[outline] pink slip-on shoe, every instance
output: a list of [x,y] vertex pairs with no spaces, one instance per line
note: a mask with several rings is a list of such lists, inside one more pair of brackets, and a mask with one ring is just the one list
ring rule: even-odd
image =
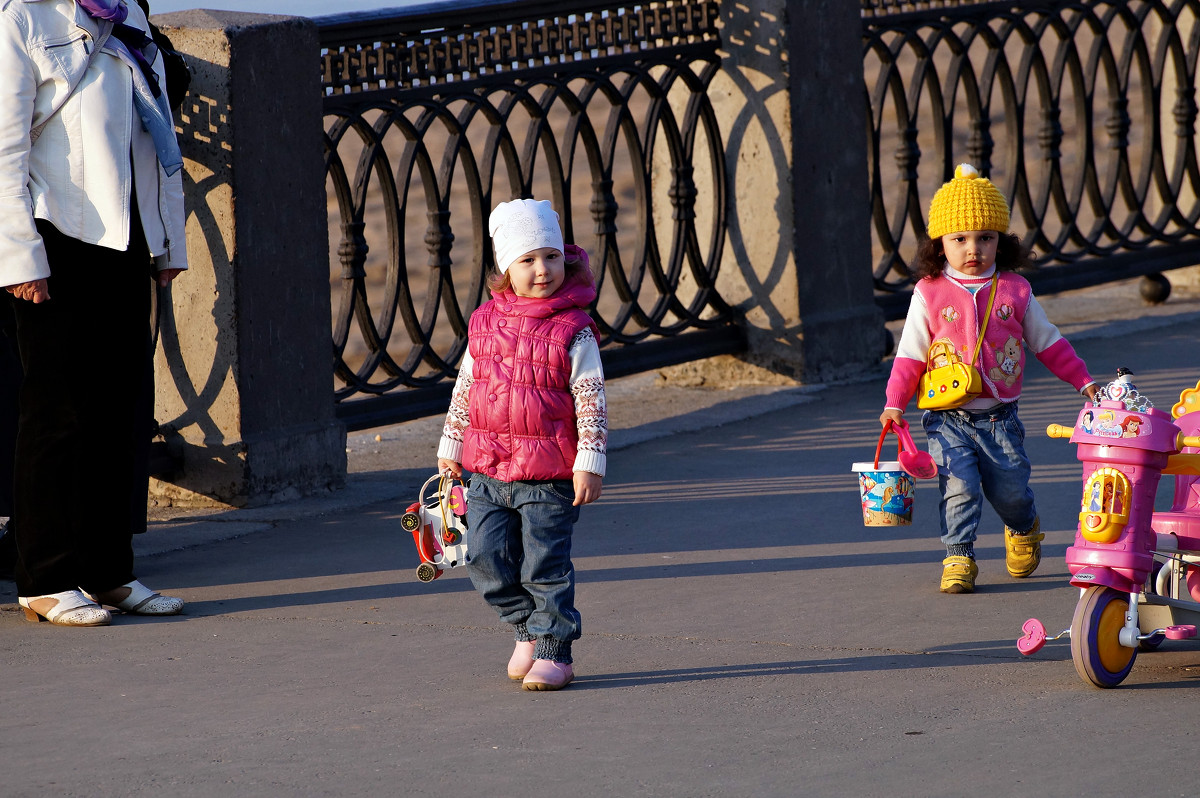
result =
[[509,679],[519,681],[525,678],[534,663],[534,657],[535,641],[517,641],[512,655],[507,666],[507,670]]
[[572,664],[562,663],[537,658],[523,680],[522,686],[524,690],[558,690],[564,688],[572,681],[574,675]]

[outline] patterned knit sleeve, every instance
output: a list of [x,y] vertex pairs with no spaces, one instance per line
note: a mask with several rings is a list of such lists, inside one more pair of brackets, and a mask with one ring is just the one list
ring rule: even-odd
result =
[[469,425],[469,393],[473,380],[472,369],[473,359],[468,349],[464,354],[459,367],[459,373],[451,397],[450,405],[446,418],[437,454],[438,458],[451,460],[458,463],[462,463],[462,452],[466,429]]
[[603,369],[597,341],[591,329],[587,327],[574,336],[569,348],[572,367],[570,379],[570,388],[574,399],[578,439],[577,454],[573,470],[590,472],[602,477],[606,474],[607,416]]

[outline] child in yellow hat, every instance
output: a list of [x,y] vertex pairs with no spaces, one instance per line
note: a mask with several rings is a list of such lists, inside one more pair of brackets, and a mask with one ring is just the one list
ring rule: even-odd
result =
[[978,570],[973,551],[985,496],[1005,524],[1006,569],[1013,578],[1029,577],[1040,563],[1040,525],[1029,479],[1031,467],[1023,446],[1025,432],[1017,414],[1027,348],[1055,375],[1091,399],[1098,389],[1083,361],[1045,314],[1026,279],[1014,271],[1030,265],[1032,254],[1009,229],[1009,207],[1002,193],[970,164],[959,164],[952,179],[938,190],[929,207],[928,239],[921,243],[914,264],[918,279],[891,371],[881,424],[904,425],[903,413],[921,384],[931,348],[946,343],[964,363],[972,363],[982,377],[980,394],[953,409],[929,409],[921,419],[939,470],[941,539],[946,548],[940,590],[947,593],[973,593]]

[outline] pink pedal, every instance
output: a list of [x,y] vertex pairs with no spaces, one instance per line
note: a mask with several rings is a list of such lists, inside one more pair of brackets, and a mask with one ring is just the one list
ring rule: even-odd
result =
[[1045,645],[1047,634],[1044,626],[1038,619],[1030,618],[1023,624],[1022,631],[1026,634],[1017,641],[1017,648],[1022,655],[1028,656],[1040,650]]
[[1164,629],[1165,638],[1177,640],[1187,639],[1196,636],[1197,632],[1196,625],[1185,624],[1183,625],[1175,625],[1169,626]]

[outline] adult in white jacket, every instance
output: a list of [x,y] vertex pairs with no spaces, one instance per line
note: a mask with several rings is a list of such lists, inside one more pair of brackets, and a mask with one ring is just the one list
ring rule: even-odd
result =
[[0,106],[0,287],[0,300],[12,303],[23,372],[15,469],[15,504],[11,526],[19,552],[15,573],[20,603],[29,619],[87,627],[111,622],[106,605],[137,614],[176,614],[184,602],[151,591],[133,577],[132,534],[145,529],[147,469],[153,391],[150,310],[154,280],[164,286],[186,267],[181,161],[166,97],[162,61],[149,38],[144,12],[122,0],[0,0],[0,78],[7,94]]

